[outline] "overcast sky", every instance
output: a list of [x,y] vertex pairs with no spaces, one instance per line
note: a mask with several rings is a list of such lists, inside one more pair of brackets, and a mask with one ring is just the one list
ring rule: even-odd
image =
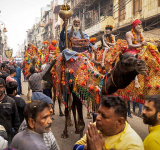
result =
[[[0,0],[0,12],[1,10],[0,17],[0,21],[2,21],[4,22],[8,32],[6,34],[8,37],[8,47],[13,48],[13,54],[15,55],[16,52],[18,48],[17,44],[21,44],[23,43],[26,36],[26,31],[31,28],[34,23],[36,17],[40,17],[40,12],[41,8],[46,6],[47,4],[51,4],[51,0]],[[1,24],[0,22],[1,27],[3,27]],[[58,1],[62,1],[64,0],[60,0]]]

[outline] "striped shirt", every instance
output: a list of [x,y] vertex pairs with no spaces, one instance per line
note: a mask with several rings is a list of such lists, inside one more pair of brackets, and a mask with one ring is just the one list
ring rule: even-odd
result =
[[[60,150],[56,140],[51,130],[49,133],[43,133],[43,138],[45,143],[49,150]],[[20,126],[19,128],[19,132],[23,131],[27,128],[27,124],[25,119]]]

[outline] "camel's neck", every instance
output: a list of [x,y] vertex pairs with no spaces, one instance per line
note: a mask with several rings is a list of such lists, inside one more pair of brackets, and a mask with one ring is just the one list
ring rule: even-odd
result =
[[138,73],[134,70],[131,72],[127,72],[123,73],[123,70],[120,63],[121,62],[117,63],[117,66],[113,68],[115,69],[112,70],[112,74],[113,76],[114,82],[119,90],[120,89],[127,87],[135,78],[137,74],[138,76]]
[[138,75],[138,73],[136,71],[130,72],[124,74],[120,63],[119,61],[116,66],[113,69],[107,76],[107,82],[105,82],[106,80],[104,79],[102,90],[102,94],[104,95],[111,94],[115,92],[119,89],[123,89],[127,87],[132,81],[133,80],[135,79],[136,75]]

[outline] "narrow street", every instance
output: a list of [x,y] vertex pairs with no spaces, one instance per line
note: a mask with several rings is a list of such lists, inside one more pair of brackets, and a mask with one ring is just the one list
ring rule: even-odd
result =
[[[60,117],[59,114],[58,101],[56,101],[55,110],[54,120],[52,126],[52,131],[59,145],[60,149],[61,150],[72,150],[75,143],[79,140],[80,136],[79,135],[74,133],[75,131],[75,130],[74,126],[68,127],[68,131],[69,137],[70,138],[64,139],[61,138],[61,134],[63,133],[65,121],[65,117]],[[129,123],[135,131],[139,134],[143,141],[145,138],[148,134],[148,126],[144,124],[142,118],[138,117],[132,114],[133,118],[128,118],[128,121]],[[85,123],[85,127],[84,134],[87,128],[87,123],[88,125],[91,120],[92,122],[92,119],[88,119],[86,118],[87,114],[87,110],[84,106],[83,109],[83,114]],[[22,97],[26,98],[28,89],[28,82],[23,82],[22,80],[22,90],[24,94],[24,96]],[[64,113],[64,106],[62,103],[62,110]],[[73,115],[72,117],[72,121],[74,124],[73,119]]]

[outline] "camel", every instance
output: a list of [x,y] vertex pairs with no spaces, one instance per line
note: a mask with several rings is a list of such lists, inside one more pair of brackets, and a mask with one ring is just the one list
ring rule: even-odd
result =
[[[115,65],[112,71],[106,75],[103,81],[102,94],[105,95],[111,94],[115,92],[119,89],[122,89],[126,87],[134,80],[136,75],[140,74],[145,75],[145,73],[147,69],[144,61],[141,60],[135,57],[131,54],[127,53],[123,55],[120,52],[119,56],[119,60],[117,64],[118,65]],[[86,95],[83,95],[83,92],[80,90],[79,89],[81,86],[77,84],[76,81],[76,79],[82,80],[78,83],[83,82],[82,76],[78,77],[74,72],[74,77],[76,77],[72,84],[69,85],[69,88],[72,93],[73,100],[72,103],[72,109],[74,118],[75,126],[75,133],[80,134],[80,137],[82,137],[85,124],[83,118],[82,107],[82,103],[79,97],[77,97],[77,95],[75,91],[75,86],[77,86],[78,85],[79,95],[82,95],[86,100]],[[69,94],[67,94],[66,97],[67,98],[65,110],[65,127],[63,133],[61,137],[63,138],[67,138],[69,137],[67,129],[67,121],[69,117],[69,110],[67,106],[68,106],[68,102]],[[88,69],[89,70],[88,66],[89,60],[85,62],[82,62],[87,66],[86,70]],[[84,89],[89,91],[89,89],[87,85],[86,86],[81,88],[82,90]],[[93,82],[91,83],[96,82],[89,79],[88,80],[90,81],[86,81],[86,83]],[[78,120],[77,122],[76,115],[76,110],[77,109],[78,116]],[[91,73],[95,71],[91,71],[92,67],[90,67],[91,75],[92,76],[94,75]],[[78,65],[80,66],[76,66],[77,68],[81,68],[82,66]],[[86,71],[79,70],[79,71],[83,73]],[[98,85],[100,82],[99,80],[96,84]],[[96,95],[92,96],[95,97],[95,96]],[[88,58],[83,58],[86,59]]]
[[[118,61],[116,67],[113,68],[110,73],[107,74],[107,76],[105,76],[104,81],[105,81],[107,77],[107,79],[106,83],[104,82],[103,81],[102,95],[110,94],[114,93],[119,89],[123,89],[127,87],[135,78],[138,74],[146,75],[147,68],[145,62],[142,60],[141,59],[137,60],[138,56],[137,54],[136,57],[129,53],[121,54],[120,52],[119,57],[120,61]],[[106,92],[107,90],[107,94]]]

